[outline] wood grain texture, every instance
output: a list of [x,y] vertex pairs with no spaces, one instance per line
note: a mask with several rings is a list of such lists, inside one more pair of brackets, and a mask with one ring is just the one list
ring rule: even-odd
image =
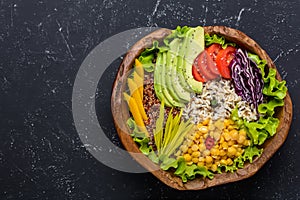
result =
[[[138,41],[128,52],[121,64],[114,83],[111,99],[111,105],[114,122],[120,139],[124,146],[135,159],[139,163],[159,179],[169,186],[179,190],[198,190],[244,179],[249,177],[255,174],[272,156],[280,147],[284,142],[288,134],[292,118],[292,101],[288,92],[284,100],[285,104],[284,106],[276,110],[276,117],[280,118],[280,123],[277,129],[277,133],[263,144],[264,151],[260,157],[255,159],[252,164],[246,163],[243,169],[239,169],[233,173],[228,173],[216,174],[212,180],[209,179],[197,178],[184,184],[180,178],[176,176],[170,171],[163,171],[155,164],[145,156],[141,154],[137,145],[132,139],[130,135],[130,131],[126,124],[129,115],[126,103],[123,99],[122,93],[126,87],[126,80],[128,73],[132,67],[135,58],[139,56],[142,51],[147,47],[151,46],[154,40],[160,40],[170,34],[172,30],[166,29],[160,29],[155,31]],[[223,35],[228,40],[236,43],[241,47],[260,56],[260,58],[264,59],[268,62],[268,67],[276,69],[275,65],[265,51],[253,40],[245,34],[238,30],[222,26],[207,26],[209,27],[204,27],[205,33]],[[281,77],[277,70],[276,78],[281,81]]]

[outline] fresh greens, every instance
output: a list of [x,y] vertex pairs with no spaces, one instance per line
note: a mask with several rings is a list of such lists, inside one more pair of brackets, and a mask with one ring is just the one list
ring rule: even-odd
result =
[[236,47],[235,46],[237,45],[234,43],[227,42],[223,36],[219,36],[215,34],[211,35],[207,34],[205,34],[205,45],[208,46],[212,44],[216,43],[221,45],[224,50],[228,45]]
[[218,167],[218,173],[222,173],[222,169],[224,169],[226,173],[227,172],[233,172],[237,170],[239,168],[243,168],[246,161],[248,161],[251,163],[252,163],[255,156],[259,156],[258,157],[262,154],[263,150],[264,149],[258,149],[258,148],[254,146],[250,146],[248,147],[247,147],[242,155],[234,159],[233,164],[229,166],[222,166]]
[[264,82],[263,93],[268,101],[265,103],[261,103],[258,107],[258,113],[261,115],[258,121],[254,122],[247,122],[246,120],[242,120],[238,115],[237,108],[232,111],[232,115],[231,117],[237,124],[242,125],[246,127],[248,131],[248,135],[250,138],[253,145],[262,145],[268,137],[273,136],[276,132],[276,130],[279,124],[279,120],[273,116],[275,112],[275,108],[279,106],[284,106],[284,98],[286,94],[287,90],[285,85],[285,81],[278,81],[275,76],[276,76],[276,70],[271,68],[268,69],[268,72],[265,68],[267,64],[265,60],[262,60],[256,55],[248,52],[248,56],[252,61],[256,63],[257,67],[260,69],[262,76]]

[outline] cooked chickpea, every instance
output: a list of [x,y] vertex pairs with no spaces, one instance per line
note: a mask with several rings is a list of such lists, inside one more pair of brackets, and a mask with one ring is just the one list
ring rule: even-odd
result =
[[237,141],[239,144],[243,144],[245,142],[246,138],[244,135],[240,135]]
[[238,140],[239,136],[239,132],[238,131],[234,129],[233,131],[232,129],[229,133],[232,139],[234,140]]
[[236,148],[232,146],[228,148],[228,156],[231,157],[235,156],[237,152]]
[[205,144],[204,143],[200,143],[199,145],[199,149],[202,153],[205,149],[206,150]]

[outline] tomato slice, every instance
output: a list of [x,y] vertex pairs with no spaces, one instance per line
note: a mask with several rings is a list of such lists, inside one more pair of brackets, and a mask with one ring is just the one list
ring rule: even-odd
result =
[[196,81],[202,82],[206,82],[205,81],[201,75],[198,71],[196,66],[194,64],[192,67],[192,74]]
[[207,52],[209,56],[211,56],[213,59],[214,62],[219,52],[222,48],[220,44],[215,44],[217,43],[213,44],[206,49]]
[[217,67],[222,77],[229,79],[231,78],[231,73],[229,67],[230,62],[231,62],[234,57],[236,49],[237,48],[231,47],[233,46],[229,46],[225,49],[221,49],[218,54],[215,61],[216,61]]
[[216,78],[217,78],[218,74],[214,73],[211,69],[216,68],[215,65],[214,61],[212,59],[208,54],[206,51],[202,51],[197,58],[196,63],[196,67],[198,71],[202,76],[205,81],[212,80]]

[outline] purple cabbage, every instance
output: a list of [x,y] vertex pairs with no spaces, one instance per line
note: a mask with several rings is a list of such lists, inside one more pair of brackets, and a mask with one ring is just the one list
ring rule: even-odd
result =
[[249,103],[254,105],[257,110],[258,105],[263,102],[263,96],[262,92],[264,84],[261,73],[255,62],[250,59],[247,54],[247,52],[242,50],[243,49],[238,49],[235,54],[234,58],[231,62],[229,66],[235,89],[235,92],[245,101],[249,102]]

